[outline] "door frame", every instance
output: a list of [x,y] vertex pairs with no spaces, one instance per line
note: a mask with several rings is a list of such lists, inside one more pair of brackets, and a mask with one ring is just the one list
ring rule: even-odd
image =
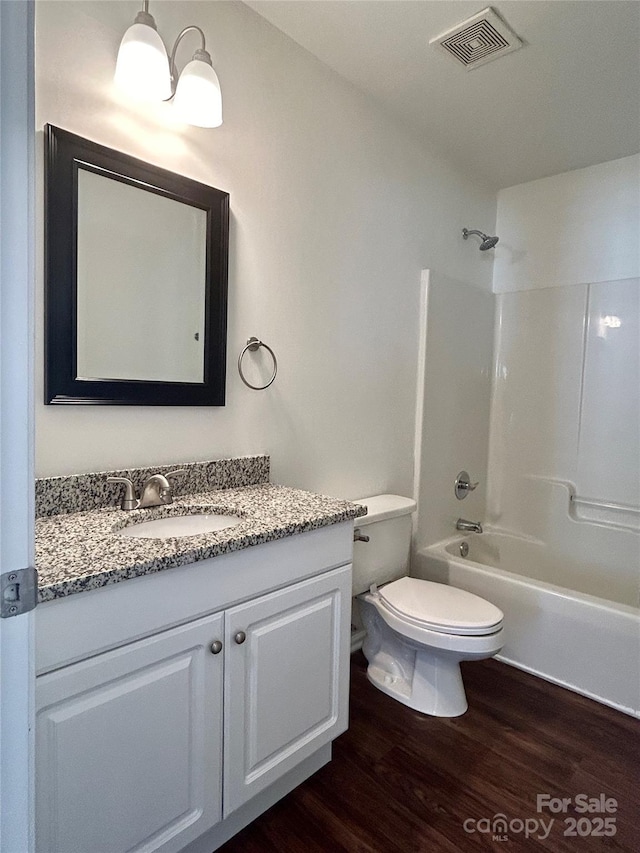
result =
[[[0,2],[0,575],[34,565],[34,418],[33,414],[35,297],[34,274],[35,237],[34,218],[35,131],[34,100],[34,1]],[[34,849],[34,706],[35,684],[34,611],[0,619],[0,849],[5,853],[31,853]]]

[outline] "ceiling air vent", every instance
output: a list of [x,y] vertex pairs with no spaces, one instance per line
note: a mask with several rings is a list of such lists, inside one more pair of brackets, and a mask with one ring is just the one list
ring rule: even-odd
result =
[[488,7],[455,27],[430,40],[430,44],[443,50],[462,64],[468,71],[524,46],[521,40],[491,7]]

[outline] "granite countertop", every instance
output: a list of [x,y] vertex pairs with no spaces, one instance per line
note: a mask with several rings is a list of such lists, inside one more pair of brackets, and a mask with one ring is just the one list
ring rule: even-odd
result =
[[[44,602],[217,556],[355,518],[366,514],[366,508],[358,504],[268,483],[216,490],[180,496],[169,506],[141,510],[125,511],[111,507],[39,518],[36,522],[36,566],[39,577],[39,601]],[[112,530],[142,521],[190,513],[194,511],[237,514],[244,519],[236,526],[218,531],[190,536],[158,539],[120,537]]]

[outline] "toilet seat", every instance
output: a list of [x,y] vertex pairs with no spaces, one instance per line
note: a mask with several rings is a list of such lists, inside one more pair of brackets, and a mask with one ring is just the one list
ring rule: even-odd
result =
[[492,632],[479,635],[467,635],[448,633],[428,627],[427,625],[412,621],[405,616],[400,616],[393,612],[383,599],[379,591],[374,593],[366,593],[359,597],[374,607],[384,622],[406,642],[417,644],[417,648],[423,647],[458,654],[462,653],[466,659],[472,659],[466,656],[489,657],[497,653],[504,646],[504,630],[501,623],[495,626]]
[[478,596],[461,589],[444,584],[407,577],[403,577],[378,589],[381,605],[403,623],[431,632],[459,636],[484,636],[496,633],[502,627],[503,613],[494,605]]

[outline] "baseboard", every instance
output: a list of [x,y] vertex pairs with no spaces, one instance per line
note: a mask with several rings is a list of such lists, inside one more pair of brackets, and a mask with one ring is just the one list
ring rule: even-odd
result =
[[364,639],[366,635],[366,630],[362,629],[351,632],[351,654],[361,649],[363,644]]

